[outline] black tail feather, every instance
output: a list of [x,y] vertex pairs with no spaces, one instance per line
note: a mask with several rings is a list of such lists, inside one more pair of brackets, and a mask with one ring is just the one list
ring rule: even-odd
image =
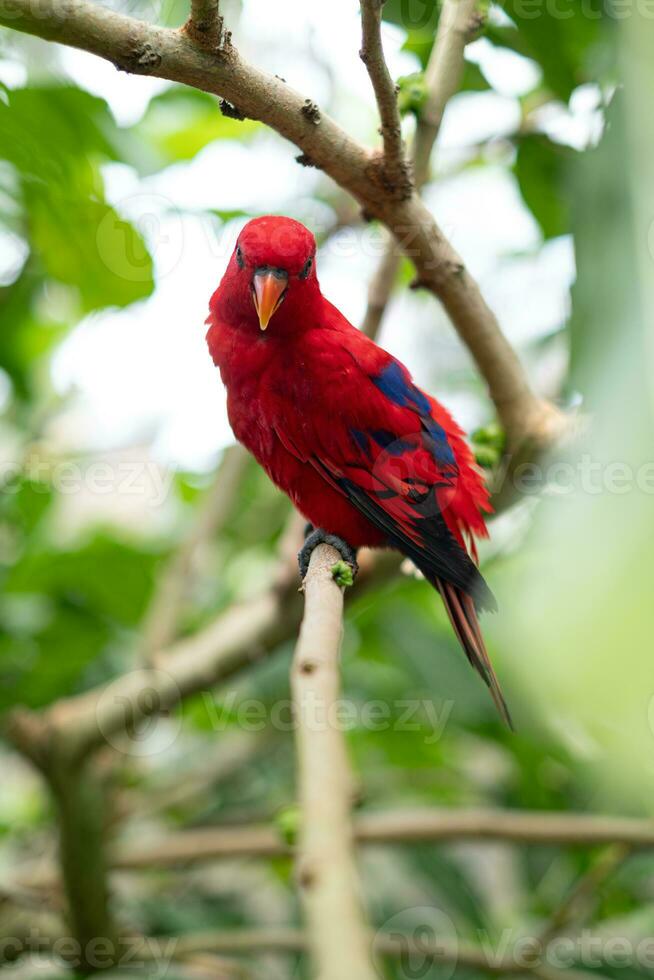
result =
[[510,729],[514,730],[512,719],[489,658],[479,624],[474,601],[471,597],[456,586],[437,577],[434,582],[440,593],[454,631],[470,663],[478,672],[488,687],[501,717]]

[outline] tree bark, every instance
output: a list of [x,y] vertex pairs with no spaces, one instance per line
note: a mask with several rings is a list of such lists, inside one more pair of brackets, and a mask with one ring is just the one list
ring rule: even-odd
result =
[[352,782],[343,733],[338,726],[336,714],[340,695],[340,648],[342,632],[343,593],[334,580],[331,569],[340,559],[338,552],[329,545],[319,545],[313,552],[304,584],[305,608],[291,675],[295,716],[299,795],[301,807],[301,829],[298,847],[297,872],[308,928],[310,949],[316,976],[322,980],[374,980],[371,939],[365,921],[355,863],[351,820]]

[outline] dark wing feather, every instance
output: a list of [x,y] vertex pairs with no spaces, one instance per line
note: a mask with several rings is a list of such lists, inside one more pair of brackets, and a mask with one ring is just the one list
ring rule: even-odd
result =
[[[370,474],[357,464],[350,464],[336,472],[324,461],[312,456],[311,461],[327,480],[344,494],[370,522],[386,535],[389,543],[408,557],[434,585],[438,579],[450,582],[472,598],[479,609],[496,609],[495,599],[475,564],[451,534],[442,515],[434,505],[434,493],[425,495],[422,500],[401,498],[383,477],[380,466],[374,474],[374,485],[370,487]],[[400,511],[400,519],[393,511]]]

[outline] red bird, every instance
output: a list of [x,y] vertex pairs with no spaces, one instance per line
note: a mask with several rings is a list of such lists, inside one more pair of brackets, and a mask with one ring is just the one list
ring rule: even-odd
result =
[[316,241],[306,227],[290,218],[267,216],[250,221],[242,231],[223,278],[210,303],[208,346],[226,387],[228,415],[235,434],[314,527],[298,557],[303,574],[314,546],[327,539],[356,567],[354,550],[362,546],[394,548],[408,557],[440,593],[455,632],[467,656],[487,684],[503,718],[510,724],[509,714],[487,654],[477,618],[477,609],[495,609],[495,600],[465,545],[477,560],[473,536],[487,536],[483,513],[491,511],[487,489],[462,432],[445,408],[414,384],[407,368],[354,327],[321,293],[316,272]]

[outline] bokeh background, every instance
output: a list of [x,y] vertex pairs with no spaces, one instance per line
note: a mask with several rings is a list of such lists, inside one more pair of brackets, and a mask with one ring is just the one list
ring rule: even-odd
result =
[[[481,287],[538,389],[576,416],[575,437],[526,475],[515,503],[496,517],[481,560],[501,607],[483,626],[519,730],[505,732],[483,687],[469,671],[432,590],[407,573],[348,599],[343,659],[344,696],[354,707],[347,738],[356,770],[360,810],[402,806],[491,806],[651,816],[654,769],[653,577],[654,497],[652,334],[654,22],[641,4],[611,6],[580,0],[532,5],[510,0],[490,7],[485,32],[467,47],[463,87],[447,108],[424,197]],[[0,42],[0,708],[43,708],[130,670],[159,645],[167,585],[183,554],[184,584],[162,638],[191,635],[231,604],[267,588],[290,507],[253,463],[233,451],[222,386],[203,343],[207,305],[245,220],[261,213],[289,214],[311,226],[321,243],[317,267],[324,292],[356,325],[365,313],[368,283],[383,250],[383,234],[320,172],[297,165],[297,150],[260,124],[223,117],[213,97],[154,79],[130,77],[92,56],[3,31]],[[284,834],[295,819],[293,739],[284,715],[292,643],[284,642],[271,655],[132,739],[109,748],[100,763],[111,775],[110,834],[133,843],[176,829],[272,821]],[[406,908],[437,907],[450,917],[461,940],[537,934],[598,855],[592,848],[466,844],[367,847],[360,857],[372,918],[379,927]],[[237,44],[252,62],[283,76],[371,146],[378,124],[359,48],[357,3],[247,0],[223,4]],[[298,913],[290,861],[240,858],[180,869],[117,872],[112,879],[117,918],[142,934],[166,936],[219,928],[296,925]],[[379,337],[476,437],[481,462],[493,464],[493,408],[467,353],[433,297],[410,290],[411,266],[404,263]],[[6,743],[0,743],[0,876],[8,891],[53,860],[57,816],[38,774]],[[647,851],[626,857],[594,893],[586,914],[596,934],[638,942],[654,929],[654,865]],[[387,0],[383,40],[392,75],[404,78],[420,71],[430,50],[437,16],[430,3]],[[167,24],[183,24],[188,6],[179,0],[124,0],[116,9]],[[252,977],[305,976],[297,955],[246,955]],[[47,952],[6,969],[8,976],[67,975]],[[632,956],[628,964],[601,963],[602,975],[645,977],[651,967]],[[389,960],[387,977],[441,976],[444,966],[413,974]],[[419,84],[402,82],[410,133]],[[215,975],[196,966],[171,966],[168,977]],[[382,703],[383,725],[369,720],[372,703]],[[407,725],[406,700],[418,707]]]

